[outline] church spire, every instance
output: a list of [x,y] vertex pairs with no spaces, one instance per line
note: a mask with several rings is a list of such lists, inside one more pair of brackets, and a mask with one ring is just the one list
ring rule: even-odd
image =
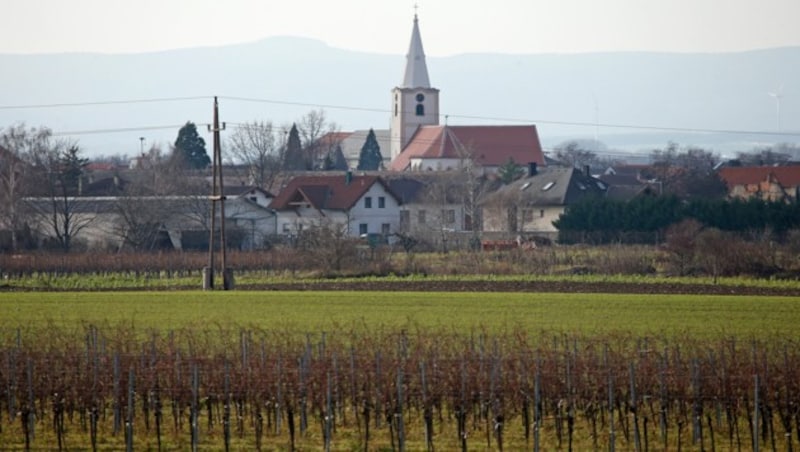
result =
[[417,16],[415,12],[413,28],[409,49],[407,56],[407,61],[403,83],[401,87],[406,88],[430,88],[430,84],[426,65],[425,56],[420,35]]

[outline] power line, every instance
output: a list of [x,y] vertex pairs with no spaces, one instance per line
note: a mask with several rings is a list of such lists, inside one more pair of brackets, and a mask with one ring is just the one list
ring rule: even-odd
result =
[[[88,135],[97,134],[132,132],[151,130],[178,129],[184,126],[186,124],[180,124],[178,125],[145,126],[118,128],[98,129],[77,131],[69,131],[53,132],[52,136]],[[196,124],[199,125],[206,125],[204,124]]]
[[38,109],[45,108],[85,107],[89,106],[112,105],[127,104],[148,103],[171,102],[193,100],[207,100],[212,98],[209,96],[189,96],[185,97],[159,98],[141,99],[119,100],[97,101],[66,103],[38,104],[16,105],[0,105],[0,110]]
[[[539,119],[527,119],[483,116],[451,114],[442,113],[439,118],[449,117],[453,118],[501,122],[525,123],[530,124],[544,124],[583,127],[597,127],[642,130],[700,133],[759,135],[790,136],[800,136],[800,132],[752,131],[728,129],[692,128],[643,125],[563,121]],[[254,98],[221,96],[220,99],[286,105],[347,110],[372,112],[389,114],[391,110],[365,107],[354,107],[350,106],[317,104]]]
[[[707,134],[752,135],[782,137],[800,137],[800,132],[780,131],[748,130],[700,128],[612,123],[601,123],[539,119],[531,119],[451,114],[443,114],[439,117],[510,123],[541,124],[580,127],[597,127],[619,129]],[[0,110],[36,109],[41,108],[68,108],[107,105],[116,105],[205,100],[210,100],[214,96],[188,96],[182,97],[117,100],[64,103],[15,105],[0,105]],[[389,109],[292,101],[236,96],[219,96],[219,98],[233,101],[261,103],[304,107],[390,114]],[[176,126],[150,126],[84,130],[86,131],[58,132],[53,135],[76,135],[112,133],[164,129],[175,127]]]
[[265,103],[283,105],[308,107],[333,109],[355,111],[360,111],[389,114],[389,109],[384,109],[365,107],[346,106],[340,105],[307,103],[292,101],[286,101],[254,98],[227,96],[219,96],[220,99],[224,99],[237,101],[248,102]]

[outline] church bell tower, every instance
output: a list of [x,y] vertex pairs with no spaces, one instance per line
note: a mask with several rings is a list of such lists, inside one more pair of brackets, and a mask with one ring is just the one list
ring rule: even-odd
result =
[[395,87],[392,91],[391,130],[391,159],[395,159],[405,147],[420,125],[439,125],[439,90],[431,87],[429,79],[423,47],[419,29],[417,16],[415,13],[412,33],[402,85]]

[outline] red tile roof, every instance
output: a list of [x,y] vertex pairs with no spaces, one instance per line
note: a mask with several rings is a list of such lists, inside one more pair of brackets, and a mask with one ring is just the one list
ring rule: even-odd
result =
[[113,163],[107,162],[89,162],[85,167],[86,170],[91,171],[112,171],[120,168],[120,166]]
[[353,132],[328,132],[320,137],[318,140],[321,145],[330,146],[335,144],[339,144],[353,134]]
[[730,189],[736,186],[757,184],[766,181],[770,178],[776,181],[784,188],[800,186],[800,166],[785,166],[779,167],[760,166],[756,167],[725,167],[720,170],[719,174],[722,179]]
[[292,209],[295,202],[303,201],[318,209],[335,210],[348,210],[377,182],[386,186],[385,182],[377,176],[371,175],[352,175],[349,184],[345,174],[325,175],[298,176],[290,180],[286,187],[281,190],[270,204],[270,208],[278,210]]
[[458,159],[466,152],[471,154],[477,163],[484,166],[500,166],[508,162],[509,158],[522,165],[534,162],[543,167],[546,163],[535,125],[501,125],[499,126],[421,126],[400,154],[391,162],[390,170],[401,171],[407,169],[412,159]]

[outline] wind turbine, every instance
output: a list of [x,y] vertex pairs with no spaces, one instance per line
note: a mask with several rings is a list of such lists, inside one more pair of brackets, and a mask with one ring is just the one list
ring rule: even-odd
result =
[[783,84],[781,84],[775,92],[768,92],[767,94],[771,97],[775,99],[776,103],[776,130],[780,133],[780,114],[781,100],[783,97]]

